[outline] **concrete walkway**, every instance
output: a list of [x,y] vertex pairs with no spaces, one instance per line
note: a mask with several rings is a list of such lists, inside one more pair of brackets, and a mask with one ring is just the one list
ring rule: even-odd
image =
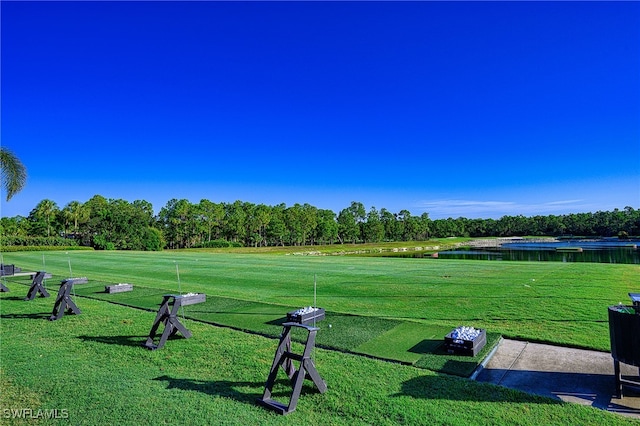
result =
[[[498,346],[486,360],[474,376],[477,381],[492,383],[498,385],[569,402],[582,404],[640,419],[640,393],[628,387],[623,387],[623,398],[617,399],[615,392],[615,381],[613,361],[610,353],[568,348],[527,342],[502,339]],[[637,367],[621,364],[622,376],[633,376],[637,378],[639,372]]]

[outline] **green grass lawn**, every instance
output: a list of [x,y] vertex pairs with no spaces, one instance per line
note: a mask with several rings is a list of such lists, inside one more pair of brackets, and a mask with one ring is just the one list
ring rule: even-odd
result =
[[[78,298],[82,314],[65,316],[56,322],[47,321],[53,300],[41,298],[26,303],[12,285],[10,293],[0,293],[1,314],[0,389],[1,424],[63,424],[86,425],[119,424],[268,425],[309,424],[344,425],[448,424],[457,425],[518,425],[561,424],[608,425],[638,424],[621,416],[581,405],[566,403],[400,364],[317,348],[313,355],[318,371],[329,387],[322,395],[307,381],[295,412],[287,416],[280,416],[262,408],[254,401],[261,396],[278,340],[186,319],[185,323],[194,337],[171,339],[162,350],[150,351],[141,347],[156,313],[91,299]],[[34,414],[56,411],[67,418],[40,421],[9,418],[7,412],[28,409]],[[273,392],[275,399],[287,403],[290,393],[285,374],[281,372]]]
[[[201,252],[80,252],[4,253],[4,263],[13,263],[25,270],[45,270],[55,275],[46,282],[52,298],[24,302],[29,279],[7,278],[6,283],[12,292],[0,294],[1,336],[2,407],[68,408],[73,424],[98,424],[107,417],[110,423],[149,423],[144,409],[159,413],[158,422],[208,424],[277,424],[291,422],[254,405],[255,398],[261,395],[286,311],[315,304],[328,310],[326,319],[319,324],[316,354],[317,365],[330,390],[321,396],[308,385],[294,416],[306,423],[393,424],[491,424],[493,418],[496,424],[595,424],[627,421],[591,408],[559,403],[440,374],[444,372],[467,377],[500,336],[609,351],[607,306],[628,300],[627,292],[638,292],[638,265],[466,261],[462,260],[374,258],[213,253]],[[146,351],[142,346],[164,293],[204,292],[208,302],[185,307],[181,315],[195,337],[172,339],[159,351]],[[443,336],[460,324],[487,329],[488,347],[476,358],[443,354]],[[57,322],[47,322],[61,278],[87,276],[89,283],[75,286],[76,302],[83,312],[80,316],[67,315]],[[103,286],[121,282],[133,283],[133,292],[106,295]],[[288,390],[283,379],[276,397],[286,398]],[[383,362],[369,357],[398,361],[405,364]],[[83,396],[72,395],[77,388]]]
[[[403,320],[327,312],[325,321],[315,324],[325,331],[317,335],[316,346],[423,366],[432,370],[466,377],[470,376],[486,354],[497,344],[500,336],[494,333],[490,334],[485,349],[474,358],[445,353],[441,347],[444,335],[452,330],[443,327]],[[298,309],[299,307],[249,301],[210,295],[204,303],[184,307],[179,311],[182,317],[274,337],[278,337],[282,330],[282,325],[286,320],[286,313]],[[167,292],[160,289],[137,286],[133,291],[113,294],[106,293],[104,284],[93,282],[83,285],[78,285],[73,289],[76,296],[92,298],[157,312],[159,303]],[[16,285],[17,291],[25,290],[30,281],[26,278],[11,283],[22,283],[24,288]],[[435,364],[425,364],[422,359],[431,357],[439,361]],[[423,339],[426,335],[435,344],[425,345]],[[306,339],[306,336],[299,336],[298,340]]]
[[[605,351],[609,350],[607,308],[610,304],[628,303],[628,292],[639,292],[640,265],[543,262],[515,262],[421,259],[364,258],[341,256],[250,255],[197,252],[70,252],[44,253],[4,253],[4,262],[16,264],[26,270],[47,270],[55,275],[52,285],[59,283],[58,278],[71,275],[88,277],[97,290],[105,284],[123,282],[134,284],[136,294],[117,296],[126,299],[135,298],[140,291],[140,302],[149,308],[159,304],[163,293],[202,292],[209,298],[228,298],[232,304],[255,303],[278,306],[275,310],[313,305],[314,301],[314,276],[316,281],[316,304],[335,314],[354,315],[415,322],[446,330],[462,325],[469,325],[508,337]],[[219,316],[233,317],[232,308],[220,309]],[[241,305],[235,311],[243,311]]]

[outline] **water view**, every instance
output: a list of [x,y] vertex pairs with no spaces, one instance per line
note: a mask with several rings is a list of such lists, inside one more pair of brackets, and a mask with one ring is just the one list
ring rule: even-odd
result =
[[436,257],[447,259],[457,259],[531,261],[585,262],[635,264],[640,264],[640,253],[638,249],[640,241],[636,240],[603,240],[556,240],[529,242],[523,240],[498,244],[494,246],[460,247],[453,250],[439,252]]

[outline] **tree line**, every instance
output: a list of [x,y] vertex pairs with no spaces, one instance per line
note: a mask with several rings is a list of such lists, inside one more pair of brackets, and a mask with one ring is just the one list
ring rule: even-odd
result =
[[640,235],[640,210],[629,207],[619,210],[544,216],[504,216],[499,219],[468,219],[463,217],[431,220],[427,212],[415,217],[406,209],[395,214],[384,208],[371,207],[367,210],[363,204],[355,201],[337,213],[331,210],[317,208],[307,203],[290,206],[283,204],[272,206],[239,201],[215,203],[205,199],[196,204],[184,199],[172,199],[155,215],[151,204],[143,200],[129,201],[95,196],[85,202],[72,201],[60,209],[54,201],[46,199],[39,202],[27,217],[0,218],[0,229],[3,246],[26,244],[33,238],[48,239],[55,238],[98,249],[147,250],[232,246],[295,246],[392,241],[423,241],[432,238],[459,237],[559,236],[563,235],[621,237]]

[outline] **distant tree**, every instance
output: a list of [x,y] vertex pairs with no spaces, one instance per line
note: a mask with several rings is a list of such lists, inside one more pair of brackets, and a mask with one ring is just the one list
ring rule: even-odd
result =
[[202,199],[199,204],[199,210],[201,218],[205,225],[206,233],[206,242],[218,238],[223,223],[224,215],[224,205],[214,203],[206,199]]
[[244,233],[245,237],[244,245],[257,247],[258,245],[262,245],[263,237],[261,233],[261,225],[258,210],[258,206],[252,203],[243,203],[243,208],[245,215],[244,223],[245,229]]
[[384,228],[384,239],[388,241],[394,241],[399,239],[398,232],[398,226],[397,221],[395,215],[385,208],[380,209],[380,218]]
[[336,220],[336,214],[332,210],[324,209],[319,209],[317,218],[316,237],[321,244],[332,244],[337,239],[338,233],[338,226]]
[[302,244],[306,245],[308,237],[312,237],[310,243],[314,245],[313,237],[315,233],[317,227],[318,217],[318,209],[315,207],[307,203],[301,206],[300,217],[300,222],[302,234]]
[[257,226],[257,230],[259,238],[259,243],[265,246],[267,245],[266,230],[271,220],[272,209],[268,206],[264,204],[260,204],[255,207],[254,213],[254,219]]
[[96,239],[98,242],[110,240],[110,236],[111,230],[109,229],[110,217],[110,211],[108,199],[100,195],[95,195],[90,199],[84,203],[84,207],[89,211],[89,218],[87,222],[80,225],[80,232],[82,236],[82,245],[96,246]]
[[417,221],[417,240],[425,240],[425,241],[429,239],[430,223],[431,221],[427,212],[423,212]]
[[266,238],[269,245],[275,245],[284,246],[286,238],[288,232],[286,224],[286,215],[285,213],[287,209],[285,204],[282,203],[271,208],[269,224],[266,230]]
[[145,234],[142,240],[143,245],[143,249],[149,251],[161,251],[165,245],[165,241],[161,231],[156,228],[152,227],[147,227],[145,230]]
[[30,236],[30,223],[28,219],[22,216],[17,216],[9,218],[5,217],[0,218],[0,236],[5,237],[21,237]]
[[225,205],[225,211],[226,233],[228,240],[236,242],[242,242],[245,240],[246,230],[245,224],[247,216],[247,203],[237,200],[234,203]]
[[338,237],[341,243],[347,241],[351,241],[355,244],[358,240],[362,238],[363,232],[363,227],[366,217],[366,211],[364,206],[362,203],[353,201],[349,207],[340,211],[337,218],[338,228]]
[[55,220],[58,215],[59,209],[57,205],[53,200],[46,199],[39,202],[34,209],[30,212],[29,219],[32,223],[31,229],[35,231],[37,236],[51,236],[52,232],[55,228]]
[[[130,203],[125,200],[110,200],[113,222],[111,226],[117,234],[115,237],[116,249],[139,250],[146,250],[148,246],[155,247],[157,238],[156,232],[150,230],[153,223],[153,212],[151,204],[147,201],[139,200]],[[149,239],[155,242],[149,244]]]
[[354,202],[336,215],[333,211],[319,209],[307,203],[287,207],[284,203],[274,206],[237,201],[231,204],[225,203],[216,204],[204,199],[198,204],[192,204],[187,200],[171,199],[155,218],[152,205],[144,200],[137,200],[132,203],[122,200],[109,200],[97,194],[83,204],[74,200],[60,210],[52,200],[43,200],[33,209],[28,217],[0,218],[0,234],[4,237],[44,237],[72,233],[78,236],[82,245],[103,249],[156,250],[166,247],[173,248],[197,247],[214,242],[225,248],[228,244],[245,245],[293,245],[371,242],[384,241],[423,241],[436,237],[472,237],[540,235],[611,236],[640,236],[640,210],[628,206],[621,210],[575,213],[557,216],[504,216],[499,219],[468,219],[463,217],[431,220],[426,212],[414,217],[406,208],[395,214],[383,208],[378,212],[373,206],[367,214],[362,203]]
[[193,233],[189,230],[194,228],[195,223],[192,219],[194,214],[195,209],[194,205],[185,199],[172,199],[160,210],[159,217],[159,221],[163,229],[163,235],[170,249],[190,247],[193,239]]
[[68,231],[67,227],[72,225],[72,233],[76,236],[79,232],[79,225],[85,223],[89,218],[90,210],[78,201],[71,201],[62,209],[61,213],[65,227],[65,233],[69,232]]
[[409,241],[415,239],[415,234],[417,233],[417,229],[416,218],[414,218],[408,210],[404,209],[399,212],[398,219],[402,224],[402,240]]
[[353,215],[357,225],[358,229],[358,233],[357,238],[362,240],[363,236],[363,228],[366,218],[367,213],[364,205],[360,202],[352,201],[349,210]]
[[384,238],[385,232],[384,225],[381,220],[380,215],[376,208],[372,206],[366,217],[366,221],[363,227],[364,231],[363,233],[365,242],[381,242]]
[[629,235],[640,235],[640,210],[634,208],[627,205],[624,209],[626,213],[627,217],[626,224],[626,230]]
[[356,243],[358,237],[359,231],[358,224],[354,216],[351,211],[347,207],[339,212],[337,219],[338,229],[338,236],[340,243],[344,244],[345,242],[350,241]]
[[152,207],[147,201],[137,200],[132,203],[122,199],[113,199],[107,200],[95,197],[86,203],[87,207],[95,216],[88,221],[92,223],[92,239],[91,244],[95,249],[113,250],[161,250],[164,244],[164,240],[157,229],[153,228],[154,222]]
[[305,245],[306,233],[305,212],[302,205],[296,203],[285,210],[285,215],[286,225],[289,235],[289,242],[293,245]]

